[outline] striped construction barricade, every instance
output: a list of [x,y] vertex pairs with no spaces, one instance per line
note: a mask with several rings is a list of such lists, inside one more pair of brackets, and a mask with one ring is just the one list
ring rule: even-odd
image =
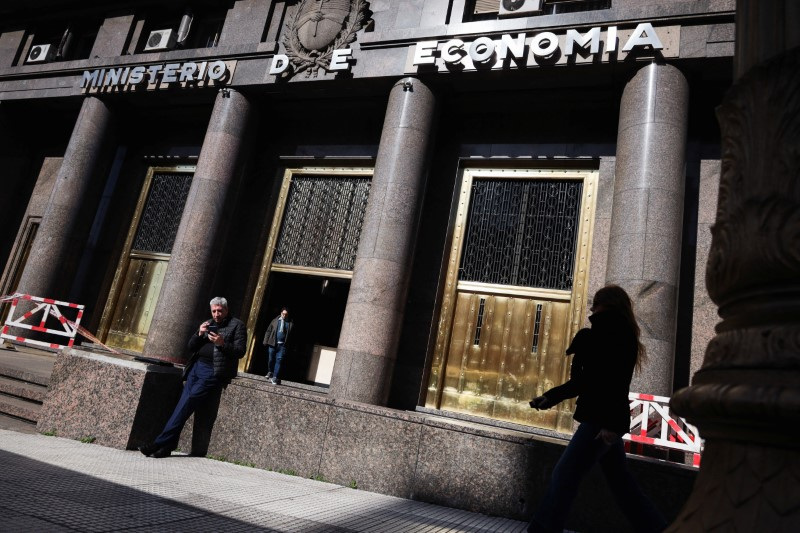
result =
[[659,448],[682,451],[691,454],[691,465],[699,468],[703,444],[697,429],[681,417],[673,416],[669,411],[669,398],[660,396],[636,393],[629,393],[631,416],[630,431],[622,438],[632,443],[655,446]]
[[[15,294],[3,299],[12,301],[7,320],[0,331],[0,338],[52,349],[60,349],[73,346],[76,334],[80,327],[80,323],[84,309],[82,305],[24,294]],[[49,342],[30,338],[16,334],[10,334],[11,328],[17,328],[65,338],[67,342]],[[20,301],[29,301],[35,304],[34,308],[15,318],[14,316]],[[58,323],[59,329],[48,326],[48,319],[51,315]]]

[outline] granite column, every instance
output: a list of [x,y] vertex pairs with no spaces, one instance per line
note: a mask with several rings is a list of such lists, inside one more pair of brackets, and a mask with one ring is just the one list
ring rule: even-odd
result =
[[330,391],[332,397],[383,406],[387,401],[403,318],[426,176],[426,157],[431,140],[434,117],[435,98],[430,89],[416,79],[408,78],[398,81],[391,90],[354,269],[333,372]]
[[736,18],[735,82],[718,109],[722,138],[722,168],[717,212],[706,274],[709,296],[719,307],[720,322],[690,387],[678,391],[671,400],[672,409],[696,425],[706,442],[700,470],[691,497],[669,531],[749,530],[800,531],[800,505],[796,491],[800,480],[800,231],[800,15],[796,0],[738,0]]
[[219,242],[222,238],[223,210],[230,193],[251,113],[251,105],[247,98],[238,91],[226,88],[218,92],[172,251],[162,287],[143,351],[144,356],[173,360],[185,358],[186,340],[198,324],[198,314],[214,295],[208,292],[219,261]]
[[632,298],[648,355],[643,371],[635,376],[631,386],[633,391],[668,396],[672,393],[674,353],[684,200],[685,154],[688,108],[688,83],[680,71],[672,66],[652,63],[638,71],[625,88],[622,97],[618,133],[615,178],[606,282],[623,286]]
[[46,298],[65,299],[69,292],[69,276],[72,272],[77,258],[76,253],[83,248],[87,236],[84,231],[79,231],[79,222],[83,213],[92,207],[85,205],[90,192],[92,179],[102,155],[102,148],[111,130],[112,113],[103,101],[96,97],[89,96],[84,99],[51,194],[16,291]]

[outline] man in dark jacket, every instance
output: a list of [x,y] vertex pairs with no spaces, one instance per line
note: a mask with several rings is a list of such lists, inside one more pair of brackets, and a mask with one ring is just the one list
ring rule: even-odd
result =
[[268,350],[268,372],[267,377],[272,384],[280,384],[280,376],[281,362],[285,354],[286,349],[289,345],[293,323],[288,316],[288,309],[284,307],[281,311],[280,315],[271,321],[267,329],[264,337],[263,344]]
[[[243,322],[234,317],[229,317],[228,304],[226,298],[216,297],[210,301],[212,319],[203,322],[189,340],[188,347],[192,355],[183,373],[185,383],[181,397],[163,431],[152,443],[139,447],[140,452],[148,456],[158,458],[169,456],[176,447],[183,427],[188,418],[199,408],[211,401],[219,398],[221,391],[237,374],[238,361],[246,352],[246,328]],[[201,451],[193,450],[192,455],[206,455]]]

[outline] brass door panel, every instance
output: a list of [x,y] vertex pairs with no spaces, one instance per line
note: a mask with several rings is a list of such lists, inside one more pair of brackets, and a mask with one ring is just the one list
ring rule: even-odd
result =
[[569,317],[569,303],[526,298],[458,292],[442,392],[441,408],[496,419],[569,431],[572,425],[570,421],[572,402],[565,402],[557,409],[539,411],[529,408],[529,400],[549,388],[562,382],[568,369],[568,358],[563,356],[566,344],[565,334]]
[[542,412],[529,408],[529,400],[567,379],[571,358],[564,356],[568,342],[584,321],[587,282],[598,172],[583,170],[465,169],[459,199],[425,401],[425,406],[571,433],[574,401],[563,402],[556,408]]
[[142,352],[165,275],[170,256],[192,180],[194,167],[190,166],[172,167],[151,167],[147,173],[105,307],[98,330],[98,337],[109,346],[135,352]]
[[116,308],[107,336],[107,344],[116,347],[139,352],[143,350],[144,345],[168,264],[168,258],[147,258],[131,256],[126,276],[122,285],[120,303]]
[[[21,237],[15,245],[12,255],[7,268],[7,272],[2,284],[0,284],[0,294],[11,294],[15,292],[17,288],[26,264],[37,232],[41,221],[41,217],[29,217]],[[10,308],[10,303],[7,302],[0,305],[0,324],[4,323]]]

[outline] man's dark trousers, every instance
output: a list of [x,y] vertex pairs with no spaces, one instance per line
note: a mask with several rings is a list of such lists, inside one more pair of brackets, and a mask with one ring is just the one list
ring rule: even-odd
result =
[[197,360],[190,370],[179,401],[164,429],[154,442],[159,448],[176,449],[182,429],[189,417],[205,402],[209,401],[220,394],[222,386],[221,381],[214,376],[213,366]]
[[268,353],[269,357],[268,364],[268,371],[274,374],[273,375],[274,379],[279,380],[281,365],[282,360],[285,354],[285,343],[278,343],[276,347],[270,346],[268,348]]

